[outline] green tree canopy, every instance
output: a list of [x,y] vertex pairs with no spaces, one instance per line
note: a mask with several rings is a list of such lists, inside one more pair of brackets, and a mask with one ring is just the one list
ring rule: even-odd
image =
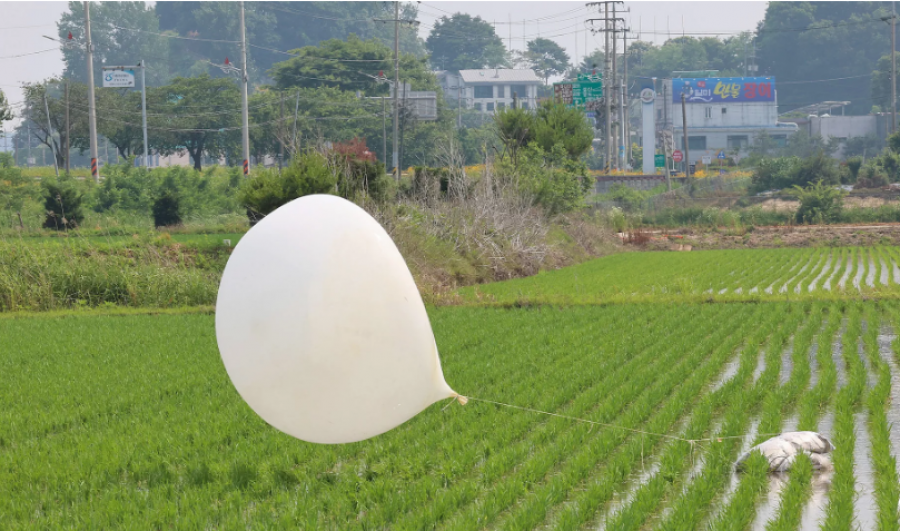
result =
[[148,105],[159,113],[153,121],[154,146],[162,153],[171,153],[186,149],[197,170],[201,170],[202,156],[217,157],[237,152],[240,141],[241,95],[237,85],[232,79],[215,79],[204,75],[192,78],[174,78],[170,84],[149,92]]
[[3,91],[0,89],[0,126],[2,126],[3,122],[8,121],[13,119],[13,115],[7,99]]
[[508,66],[506,47],[497,35],[492,25],[477,16],[473,18],[469,14],[457,13],[448,18],[445,16],[436,21],[426,43],[432,65],[443,70],[479,69]]
[[545,38],[538,38],[528,42],[526,51],[520,54],[520,61],[536,71],[539,77],[543,78],[546,84],[550,77],[562,74],[569,68],[569,58],[564,49],[555,42]]
[[[372,78],[382,72],[389,80],[393,80],[393,51],[376,39],[365,41],[352,34],[345,40],[331,39],[314,46],[309,46],[290,51],[295,57],[274,64],[269,73],[279,90],[294,87],[312,88],[326,86],[348,91],[361,91],[371,96],[388,94],[389,88],[388,83],[379,84]],[[428,69],[426,61],[411,54],[401,54],[400,69],[401,82],[410,83],[413,90],[439,90],[435,75]]]
[[[102,66],[136,65],[143,60],[150,66],[146,73],[148,85],[155,86],[166,83],[170,77],[169,39],[160,36],[159,22],[153,7],[144,2],[127,1],[123,2],[92,2],[90,11],[91,17],[92,43],[94,50],[93,64],[95,84],[101,85]],[[68,41],[68,33],[72,34],[75,45],[61,47],[65,64],[64,78],[87,83],[86,60],[83,46],[86,41],[84,33],[84,2],[70,1],[68,11],[63,14],[57,25],[59,40]]]
[[[876,65],[880,57],[890,52],[889,25],[880,19],[890,15],[890,7],[883,2],[770,2],[757,32],[757,52],[760,75],[774,75],[780,83],[777,88],[779,108],[783,111],[826,100],[845,100],[853,102],[846,110],[852,114],[868,113],[874,103],[867,96],[876,94],[867,77],[876,69],[885,71]],[[784,82],[815,80],[834,79],[830,82],[789,84]]]

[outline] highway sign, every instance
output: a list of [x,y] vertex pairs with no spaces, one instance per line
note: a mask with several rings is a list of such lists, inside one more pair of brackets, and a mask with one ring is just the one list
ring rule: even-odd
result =
[[654,157],[654,166],[659,168],[665,166],[665,155],[661,154],[655,154]]
[[708,165],[711,163],[712,157],[708,155],[705,155],[701,157],[702,161],[702,164],[707,165]]
[[674,162],[682,162],[683,158],[683,153],[679,150],[674,150],[672,154],[672,158]]
[[718,159],[725,159],[726,157],[724,151],[720,151],[717,156]]

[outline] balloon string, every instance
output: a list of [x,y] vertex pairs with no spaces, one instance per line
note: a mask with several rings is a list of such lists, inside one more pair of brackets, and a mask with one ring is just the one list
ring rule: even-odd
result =
[[[473,400],[497,405],[534,413],[545,415],[588,424],[618,429],[626,431],[645,435],[661,437],[679,441],[686,442],[692,445],[703,442],[720,442],[726,439],[743,439],[745,435],[720,436],[708,438],[689,439],[667,434],[651,432],[608,423],[602,422],[550,412],[495,401],[476,397],[469,396],[455,395],[447,405],[442,410],[452,405],[453,401],[459,401],[463,406],[469,400]],[[779,433],[773,433],[771,434],[757,434],[757,437],[762,436],[772,436],[779,435]]]

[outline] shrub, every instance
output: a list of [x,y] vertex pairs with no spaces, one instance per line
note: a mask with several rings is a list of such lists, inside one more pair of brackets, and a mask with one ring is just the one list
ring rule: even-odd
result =
[[874,165],[867,165],[860,170],[856,182],[856,188],[879,188],[887,185],[889,181],[887,174],[881,167]]
[[864,160],[860,157],[852,157],[847,159],[846,164],[851,176],[853,183],[858,179],[859,175],[860,167],[861,169]]
[[71,229],[81,225],[84,218],[82,204],[84,196],[76,187],[72,179],[62,179],[58,181],[49,179],[42,182],[44,190],[44,205],[46,216],[43,226],[50,229],[61,230]]
[[180,200],[178,194],[172,190],[166,190],[153,202],[152,211],[155,227],[163,227],[176,226],[182,223],[180,208]]
[[252,224],[279,207],[299,197],[314,194],[336,193],[337,178],[329,167],[324,156],[315,152],[308,152],[293,159],[280,175],[276,169],[262,170],[254,177],[245,182],[239,193],[239,202],[247,211],[248,217]]
[[804,188],[795,185],[793,193],[798,197],[800,205],[796,213],[796,220],[801,223],[814,223],[818,224],[836,221],[840,218],[842,210],[842,199],[847,193],[820,180]]

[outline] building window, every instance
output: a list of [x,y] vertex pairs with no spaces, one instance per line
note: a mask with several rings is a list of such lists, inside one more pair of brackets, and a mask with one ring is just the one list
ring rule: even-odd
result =
[[498,102],[497,105],[497,110],[503,110],[505,107],[505,103],[503,102]]
[[712,109],[708,107],[704,109],[705,113],[705,118],[711,118],[712,116]]
[[510,97],[512,98],[514,94],[519,100],[523,99],[527,97],[527,85],[510,85]]
[[493,98],[493,86],[474,86],[474,98]]
[[706,150],[706,136],[688,136],[688,146],[690,150]]
[[722,115],[727,113],[727,109],[728,108],[724,107],[721,110]]
[[787,135],[772,135],[771,137],[774,141],[777,147],[786,147],[787,141]]
[[727,149],[743,149],[747,147],[749,142],[747,135],[729,135],[727,138]]
[[494,111],[495,106],[493,102],[488,102],[487,105],[487,111],[492,112]]
[[474,106],[475,110],[480,111],[482,110],[482,103],[478,102],[474,104]]
[[529,108],[529,104],[527,101],[523,101],[522,103],[521,101],[521,108],[525,110],[528,110]]

